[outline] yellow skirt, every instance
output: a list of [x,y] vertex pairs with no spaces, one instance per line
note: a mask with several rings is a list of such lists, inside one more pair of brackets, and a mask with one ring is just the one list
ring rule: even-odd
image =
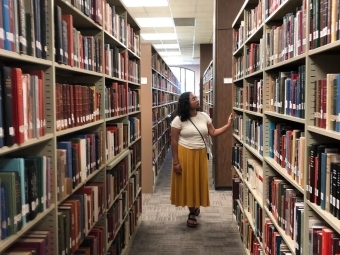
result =
[[182,169],[182,173],[178,174],[172,171],[171,180],[171,197],[170,195],[171,204],[178,206],[198,207],[201,206],[205,207],[210,206],[209,193],[209,183],[208,162],[206,148],[202,149],[188,149],[178,144],[178,156]]

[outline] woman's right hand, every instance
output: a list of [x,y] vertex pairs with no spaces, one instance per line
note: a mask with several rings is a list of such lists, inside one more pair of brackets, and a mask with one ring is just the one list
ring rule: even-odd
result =
[[181,174],[182,173],[182,169],[180,164],[179,163],[175,165],[173,165],[173,168],[174,172],[178,173],[176,174]]

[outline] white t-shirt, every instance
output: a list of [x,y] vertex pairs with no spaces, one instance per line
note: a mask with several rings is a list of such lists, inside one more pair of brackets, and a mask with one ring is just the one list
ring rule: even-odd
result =
[[[184,147],[191,149],[198,149],[205,148],[205,144],[201,136],[193,124],[189,120],[182,122],[179,116],[175,116],[170,126],[181,130],[180,132],[179,139],[178,143]],[[211,119],[207,113],[198,111],[196,117],[191,117],[191,121],[194,123],[201,133],[204,138],[208,135],[208,131],[207,125],[211,123]]]

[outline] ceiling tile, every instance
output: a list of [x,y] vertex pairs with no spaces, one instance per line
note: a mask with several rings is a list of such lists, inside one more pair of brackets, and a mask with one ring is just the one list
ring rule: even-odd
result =
[[162,28],[158,28],[158,27],[153,30],[155,31],[156,29],[157,33],[171,33],[175,32],[175,31],[174,27]]

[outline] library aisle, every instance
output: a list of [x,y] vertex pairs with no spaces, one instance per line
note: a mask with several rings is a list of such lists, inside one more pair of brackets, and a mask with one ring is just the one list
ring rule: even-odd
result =
[[170,204],[169,196],[170,192],[171,168],[171,151],[169,150],[162,167],[156,184],[155,191],[152,195],[143,194],[143,206],[142,221],[131,248],[129,255],[164,255],[168,254],[175,255],[190,254],[201,255],[244,255],[244,250],[237,227],[232,217],[232,202],[231,191],[215,191],[210,184],[210,194],[211,206],[207,208],[201,208],[201,214],[197,217],[198,221],[198,225],[196,229],[192,229],[186,226],[186,221],[188,213],[187,208],[177,207]]

